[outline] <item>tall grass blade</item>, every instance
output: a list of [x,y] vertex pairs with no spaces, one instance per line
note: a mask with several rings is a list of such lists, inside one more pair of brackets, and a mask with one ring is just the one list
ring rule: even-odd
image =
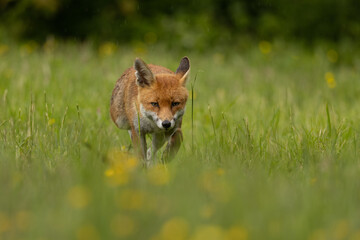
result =
[[327,118],[328,128],[328,136],[331,137],[332,133],[331,119],[330,116],[328,104],[327,102],[326,107]]
[[216,139],[216,133],[214,120],[212,114],[210,105],[208,105],[208,108],[211,120],[212,124],[213,132]]
[[193,82],[191,84],[191,130],[192,140],[191,138],[192,146],[192,153],[194,149],[194,89],[197,78],[198,71],[195,76],[195,78]]

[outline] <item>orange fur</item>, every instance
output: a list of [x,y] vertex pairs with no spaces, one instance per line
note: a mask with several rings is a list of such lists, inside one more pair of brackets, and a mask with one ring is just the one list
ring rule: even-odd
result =
[[[110,110],[111,117],[114,122],[119,128],[131,130],[132,141],[136,148],[139,148],[139,138],[144,138],[145,134],[155,134],[159,139],[163,134],[165,138],[180,138],[172,135],[181,134],[181,120],[188,96],[188,92],[185,86],[186,81],[190,67],[188,58],[184,57],[181,61],[179,68],[175,73],[164,67],[150,64],[146,65],[141,59],[137,59],[134,66],[126,70],[117,82],[113,91],[111,99]],[[170,121],[174,122],[173,129],[163,129],[164,121]],[[140,152],[145,159],[145,153],[144,146],[141,146]],[[182,113],[178,120],[176,118],[176,113]],[[140,120],[140,132],[138,126],[138,117]],[[143,112],[152,116],[144,116]],[[172,139],[167,139],[169,145]],[[153,146],[157,144],[153,140]],[[159,104],[155,107],[153,103]]]

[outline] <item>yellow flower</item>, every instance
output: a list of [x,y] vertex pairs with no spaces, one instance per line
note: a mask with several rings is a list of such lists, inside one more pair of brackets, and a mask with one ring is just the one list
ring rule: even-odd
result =
[[222,168],[218,168],[216,172],[218,174],[216,175],[223,176],[225,174],[225,170]]
[[91,195],[88,189],[82,186],[74,186],[68,191],[67,196],[68,203],[74,208],[78,209],[82,209],[86,207],[89,203],[91,198]]
[[6,53],[9,49],[9,47],[8,46],[4,44],[0,44],[0,56]]
[[9,231],[11,227],[11,223],[9,217],[6,215],[0,212],[0,234],[4,232],[5,232]]
[[259,44],[259,48],[262,53],[266,55],[270,53],[272,50],[272,46],[270,42],[266,41],[261,41]]
[[118,3],[121,12],[125,15],[133,15],[136,11],[136,7],[137,5],[136,0],[121,0],[116,2]]
[[111,167],[104,172],[104,174],[106,177],[109,184],[109,185],[114,186],[123,185],[127,184],[130,180],[131,174],[133,171],[139,167],[139,160],[135,157],[124,151],[121,151],[117,149],[113,149],[108,152],[107,157],[108,160],[111,166]]
[[229,186],[223,177],[218,175],[217,171],[207,171],[200,175],[199,182],[200,188],[204,190],[210,194],[214,199],[215,200],[219,202],[227,202],[230,198],[231,190],[230,192]]
[[334,231],[334,235],[335,239],[347,239],[348,236],[350,231],[349,232],[350,228],[349,223],[347,220],[339,220],[335,226]]
[[34,41],[30,41],[24,44],[20,47],[21,52],[25,54],[30,54],[34,52],[38,47],[38,43]]
[[86,224],[88,225],[81,226],[77,231],[76,234],[76,238],[79,240],[96,240],[100,239],[98,232],[94,226],[90,224]]
[[317,230],[316,230],[310,235],[308,239],[311,240],[325,240],[327,239],[325,231],[323,229],[319,229]]
[[151,183],[154,185],[165,185],[169,183],[170,179],[170,175],[169,170],[164,166],[166,165],[158,165],[148,170],[147,175],[150,182]]
[[139,166],[139,162],[137,158],[133,157],[130,157],[125,160],[127,161],[124,161],[124,168],[129,171],[133,171],[135,169]]
[[136,227],[135,222],[133,219],[128,216],[118,215],[112,219],[110,227],[114,235],[118,237],[125,237],[129,236],[134,233]]
[[117,168],[105,170],[105,176],[107,177],[107,181],[110,186],[120,186],[125,185],[129,182],[130,178],[130,174],[122,168],[121,167],[117,167]]
[[313,178],[310,180],[310,184],[313,185],[317,182],[317,178]]
[[48,126],[50,126],[54,124],[55,123],[55,119],[53,118],[52,118],[48,120]]
[[211,205],[208,204],[203,206],[202,207],[200,210],[200,216],[206,219],[208,219],[213,216],[214,212],[214,207]]
[[226,240],[247,240],[248,238],[248,232],[244,227],[240,226],[232,226],[226,233]]
[[214,225],[206,225],[198,228],[196,230],[193,237],[190,239],[195,240],[222,240],[226,237],[225,236],[223,229],[221,227]]
[[188,239],[189,229],[189,225],[186,220],[185,220],[181,218],[172,218],[163,225],[160,234],[160,239],[163,240],[184,240]]
[[360,240],[360,230],[358,230],[354,233],[353,233],[349,239],[354,240]]
[[115,173],[114,169],[107,169],[104,174],[106,175],[104,176],[110,177],[114,175]]
[[123,209],[130,210],[137,210],[141,209],[144,205],[146,197],[144,192],[136,190],[124,190],[116,199],[116,200],[118,207]]
[[338,54],[334,49],[330,49],[327,53],[327,57],[329,61],[333,63],[337,62],[338,58]]
[[111,42],[106,42],[104,43],[100,46],[98,51],[100,56],[103,57],[114,55],[112,54],[115,52],[117,48],[116,44],[115,44]]
[[334,88],[336,87],[336,83],[335,78],[333,74],[334,73],[328,72],[325,75],[325,79],[329,88]]
[[123,151],[116,149],[112,149],[108,152],[107,157],[107,158],[112,166],[116,169],[119,168],[123,169],[125,171],[130,171],[130,172],[136,169],[139,165],[139,161],[137,158],[125,151]]
[[15,225],[16,229],[21,230],[19,231],[23,231],[27,229],[28,229],[31,221],[30,217],[30,213],[27,211],[20,211],[16,213],[15,218]]

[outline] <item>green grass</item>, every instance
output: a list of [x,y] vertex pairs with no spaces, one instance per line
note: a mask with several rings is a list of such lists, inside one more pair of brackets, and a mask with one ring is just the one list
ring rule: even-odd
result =
[[[30,45],[10,45],[0,58],[0,239],[248,239],[360,239],[360,186],[359,137],[360,131],[359,78],[360,60],[354,57],[352,64],[342,64],[342,54],[334,64],[328,60],[326,47],[319,47],[311,52],[292,44],[274,43],[269,54],[263,54],[256,44],[245,51],[211,50],[205,54],[173,51],[169,52],[159,46],[143,49],[109,46],[108,56],[103,48],[102,55],[89,44],[59,44],[44,49]],[[131,144],[127,132],[117,129],[109,117],[109,100],[115,83],[125,69],[131,65],[137,55],[147,62],[162,65],[175,70],[184,54],[190,58],[192,70],[191,81],[195,78],[193,120],[191,116],[191,100],[189,100],[183,122],[184,142],[175,160],[164,167],[160,166],[147,170],[131,165],[135,159],[119,152]],[[327,72],[332,72],[336,87],[328,73],[328,84],[325,78]],[[131,166],[123,169],[123,161]],[[192,119],[194,141],[192,145]]]

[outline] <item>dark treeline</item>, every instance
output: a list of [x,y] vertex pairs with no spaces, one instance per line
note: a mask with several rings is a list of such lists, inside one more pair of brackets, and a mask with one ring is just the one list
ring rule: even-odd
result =
[[51,35],[64,39],[73,38],[79,40],[91,39],[100,41],[109,39],[122,42],[144,41],[148,43],[159,41],[182,45],[188,47],[208,46],[220,42],[228,43],[240,38],[252,38],[267,39],[280,38],[303,41],[309,43],[319,40],[334,42],[344,39],[353,40],[360,39],[360,0],[303,0],[299,1],[277,0],[257,0],[253,1],[237,0],[174,0],[170,1],[160,0],[153,1],[147,0],[6,0],[0,0],[0,26],[8,33],[18,38],[35,39],[40,41]]

